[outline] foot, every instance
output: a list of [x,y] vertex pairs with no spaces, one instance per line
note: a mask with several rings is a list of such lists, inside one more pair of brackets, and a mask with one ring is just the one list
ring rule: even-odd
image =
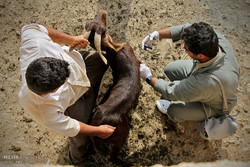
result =
[[167,110],[171,102],[170,101],[161,99],[162,100],[157,100],[156,103],[158,110],[162,112],[164,114],[168,113],[167,112]]
[[94,161],[90,159],[86,159],[82,161],[76,163],[72,161],[72,159],[69,153],[69,163],[70,165],[74,165],[76,167],[93,167],[97,166],[95,162]]

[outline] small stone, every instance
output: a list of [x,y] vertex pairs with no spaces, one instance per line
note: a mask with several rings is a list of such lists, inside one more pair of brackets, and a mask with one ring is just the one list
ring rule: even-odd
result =
[[29,123],[33,121],[32,119],[24,116],[23,119],[24,122]]
[[11,149],[9,149],[15,152],[17,152],[23,150],[19,147],[15,146],[11,146]]
[[247,132],[249,135],[250,131],[250,125],[249,125],[244,128]]
[[19,31],[16,31],[16,35],[19,37],[21,34]]

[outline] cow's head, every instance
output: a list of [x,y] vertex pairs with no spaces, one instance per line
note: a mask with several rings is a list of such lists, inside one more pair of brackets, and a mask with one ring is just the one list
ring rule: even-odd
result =
[[98,52],[105,64],[107,64],[107,61],[105,57],[103,56],[101,51],[108,51],[113,50],[116,52],[123,48],[124,44],[122,43],[120,43],[112,39],[108,34],[106,28],[106,24],[107,12],[104,10],[100,10],[99,12],[93,20],[87,23],[85,27],[85,31],[83,35],[84,37],[85,38],[89,40],[91,47],[95,48]]

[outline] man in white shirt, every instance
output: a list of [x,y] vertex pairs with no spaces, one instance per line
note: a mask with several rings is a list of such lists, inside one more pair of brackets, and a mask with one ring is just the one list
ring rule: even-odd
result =
[[87,124],[90,118],[93,109],[95,105],[102,77],[108,67],[102,61],[97,52],[84,52],[81,54],[74,50],[70,52],[69,47],[65,46],[62,47],[58,44],[64,44],[73,47],[77,45],[79,50],[89,44],[88,40],[84,39],[82,35],[78,36],[71,36],[51,28],[36,24],[29,24],[22,28],[20,55],[20,68],[23,82],[19,92],[19,101],[21,106],[30,113],[33,119],[50,129],[52,129],[66,136],[70,136],[70,144],[69,153],[70,159],[74,164],[78,164],[86,159],[86,153],[89,142],[88,136],[96,136],[105,139],[113,134],[115,128],[109,125],[93,126]]

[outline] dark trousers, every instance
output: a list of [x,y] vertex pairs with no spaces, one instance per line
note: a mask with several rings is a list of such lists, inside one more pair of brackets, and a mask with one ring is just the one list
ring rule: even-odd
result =
[[[104,64],[99,55],[97,52],[90,52],[84,51],[79,53],[83,54],[82,55],[85,62],[86,66],[87,75],[90,81],[91,85],[91,86],[88,91],[84,94],[71,106],[66,109],[65,114],[81,122],[88,124],[91,116],[91,114],[96,104],[96,98],[97,98],[100,85],[103,76],[108,66]],[[86,158],[86,153],[88,149],[89,142],[89,138],[86,136],[77,136],[73,137],[69,137],[70,144],[69,149],[70,153],[70,157],[73,162],[74,163],[78,163],[85,160]]]

